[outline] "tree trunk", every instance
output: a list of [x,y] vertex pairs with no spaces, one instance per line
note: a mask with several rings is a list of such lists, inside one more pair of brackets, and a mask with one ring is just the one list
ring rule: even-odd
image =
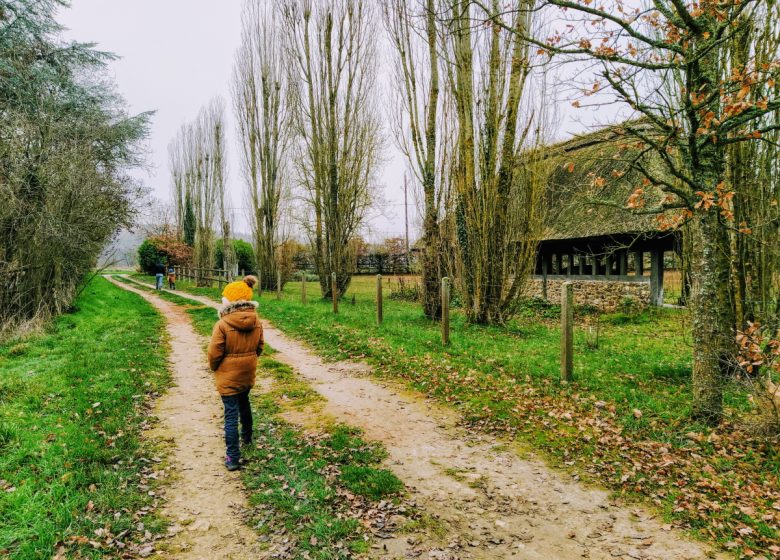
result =
[[436,189],[436,152],[437,138],[436,121],[439,104],[439,77],[435,12],[434,0],[428,0],[427,5],[426,23],[430,72],[430,87],[428,101],[428,112],[426,118],[426,159],[423,180],[425,217],[423,225],[424,249],[422,268],[422,302],[424,314],[431,319],[441,319],[442,308],[440,286],[441,269],[440,265],[439,220],[437,203],[435,195]]
[[692,315],[694,364],[693,369],[693,416],[711,425],[718,424],[722,415],[722,397],[724,378],[734,356],[735,334],[734,330],[735,318],[728,287],[730,270],[729,251],[729,241],[726,229],[720,222],[718,212],[712,209],[698,213],[691,228],[694,239],[692,254]]

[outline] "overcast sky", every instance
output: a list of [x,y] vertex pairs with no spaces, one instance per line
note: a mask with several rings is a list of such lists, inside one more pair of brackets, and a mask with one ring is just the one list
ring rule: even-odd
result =
[[[235,229],[240,232],[249,232],[242,205],[244,198],[238,163],[229,88],[234,54],[240,40],[240,0],[73,0],[72,6],[61,11],[59,19],[68,29],[66,36],[72,39],[97,42],[98,48],[116,53],[120,59],[110,64],[110,71],[133,112],[154,110],[150,143],[152,169],[141,177],[157,198],[170,202],[170,185],[167,161],[167,146],[183,123],[194,118],[201,107],[217,94],[223,96],[227,102],[229,123],[232,128],[228,147],[230,154],[229,190],[237,221]],[[381,175],[383,205],[371,213],[367,237],[374,241],[404,234],[403,180],[404,161],[392,142],[388,131],[385,162]],[[559,138],[583,128],[570,119],[565,103],[559,114]],[[409,213],[413,239],[418,221],[410,195]]]
[[[238,164],[229,87],[234,55],[240,40],[241,0],[72,0],[71,8],[61,10],[59,21],[68,28],[66,36],[71,39],[96,42],[99,49],[110,51],[121,57],[109,66],[121,94],[126,98],[132,112],[154,110],[150,142],[152,169],[141,177],[159,199],[170,201],[170,186],[166,147],[183,123],[194,118],[201,107],[217,94],[223,96],[227,103],[231,133],[228,148],[230,155],[229,188],[232,205],[235,209],[238,231],[249,232],[243,209],[244,199]],[[368,236],[373,240],[404,234],[403,184],[404,162],[390,140],[386,143],[387,159],[381,174],[383,204],[370,215]],[[411,199],[409,209],[413,238],[416,221]]]

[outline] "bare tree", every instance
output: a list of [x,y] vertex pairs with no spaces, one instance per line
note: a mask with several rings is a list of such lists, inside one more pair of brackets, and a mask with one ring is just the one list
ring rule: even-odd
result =
[[169,142],[168,148],[173,198],[173,206],[177,233],[188,246],[194,246],[196,223],[192,198],[192,192],[189,186],[187,175],[187,144],[186,139],[188,134],[187,125],[183,125],[179,135]]
[[231,239],[231,231],[228,210],[230,202],[226,188],[227,180],[227,159],[225,139],[225,101],[219,97],[212,101],[207,110],[210,117],[211,129],[206,131],[211,139],[211,163],[213,170],[213,187],[215,191],[219,208],[219,229],[222,239],[222,262],[218,264],[225,270],[233,271],[236,260]]
[[438,2],[434,0],[383,0],[383,10],[384,22],[395,51],[395,78],[399,92],[397,99],[397,113],[394,120],[396,138],[422,187],[423,217],[422,304],[425,315],[431,318],[440,318],[441,312],[440,279],[442,275],[442,246],[440,242],[441,174],[442,168],[437,166],[437,136],[439,132],[437,117],[441,116],[439,96],[439,32],[436,20]]
[[372,187],[379,157],[380,133],[375,87],[377,66],[375,20],[372,2],[361,0],[326,0],[315,3],[307,0],[280,3],[285,32],[287,66],[290,72],[290,96],[294,130],[297,140],[297,170],[310,214],[309,234],[313,242],[315,264],[319,277],[323,297],[329,297],[332,271],[337,274],[337,296],[343,295],[351,281],[352,259],[349,243],[360,227],[371,202]]
[[541,149],[534,149],[543,143],[545,120],[543,105],[531,106],[529,101],[523,102],[531,67],[531,55],[528,42],[524,38],[531,25],[531,1],[521,0],[512,3],[516,11],[510,25],[515,33],[504,33],[492,26],[472,27],[476,11],[469,0],[450,0],[444,20],[448,27],[445,42],[447,82],[454,106],[457,139],[454,147],[451,183],[454,207],[450,215],[455,222],[457,279],[469,320],[478,323],[502,323],[514,314],[535,260],[535,252],[542,225],[541,209],[548,173]]
[[[174,204],[177,210],[178,219],[184,229],[190,201],[194,220],[194,245],[193,258],[195,266],[200,269],[214,268],[215,250],[215,226],[217,224],[226,249],[223,254],[230,253],[230,228],[226,213],[225,198],[226,160],[225,147],[224,100],[216,98],[202,109],[194,122],[184,126],[169,147],[174,188]],[[225,257],[222,266],[231,265],[230,257]]]
[[272,5],[255,0],[245,0],[242,16],[242,42],[236,55],[233,78],[233,100],[242,152],[242,171],[250,203],[255,255],[262,286],[268,289],[276,289],[278,261],[277,249],[283,241],[281,228],[283,196],[285,191],[285,176],[289,143],[289,118],[287,108],[287,82],[282,57],[278,13]]
[[[777,332],[780,325],[780,245],[780,203],[780,160],[778,152],[780,132],[776,129],[765,132],[761,138],[732,144],[726,152],[728,182],[734,189],[733,209],[734,217],[730,233],[732,252],[732,287],[734,294],[737,330],[748,329],[759,323],[770,332]],[[769,17],[756,21],[742,21],[739,32],[734,33],[725,52],[726,62],[723,66],[724,79],[734,70],[738,72],[753,57],[759,65],[770,63],[780,50],[780,21],[776,18]],[[780,111],[775,110],[761,117],[759,127],[764,128],[780,122]],[[761,91],[755,87],[743,97],[749,103],[761,102]]]

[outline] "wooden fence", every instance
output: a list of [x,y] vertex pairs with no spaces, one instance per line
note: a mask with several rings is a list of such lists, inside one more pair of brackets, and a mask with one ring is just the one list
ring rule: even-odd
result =
[[210,287],[215,281],[220,288],[225,284],[232,282],[234,278],[232,271],[224,269],[219,269],[201,268],[186,266],[173,266],[177,279],[189,280],[195,282],[197,285]]
[[[414,267],[417,261],[417,257],[413,254],[408,256],[404,254],[400,255],[393,255],[369,253],[365,255],[359,255],[356,259],[351,274],[358,275],[384,274],[393,275],[404,275],[411,274]],[[294,263],[298,272],[316,273],[316,268],[314,263],[309,260],[301,260]]]
[[[573,345],[574,315],[573,294],[572,283],[566,282],[562,291],[561,312],[562,327],[561,340],[561,379],[565,382],[571,381],[573,368]],[[202,286],[207,282],[217,282],[221,289],[222,284],[233,281],[232,272],[221,269],[202,269],[177,265],[174,269],[178,279],[200,282]],[[442,345],[446,346],[450,344],[450,314],[451,280],[446,277],[441,279],[442,315],[440,323]],[[383,275],[376,274],[376,297],[375,302],[376,324],[381,327],[384,321],[384,302],[382,285]],[[339,299],[336,293],[336,273],[332,272],[331,287],[332,313],[339,314]],[[305,272],[299,271],[300,291],[300,299],[302,304],[307,304],[307,284]],[[277,280],[276,299],[281,301],[283,293],[281,287],[281,273],[277,273]]]

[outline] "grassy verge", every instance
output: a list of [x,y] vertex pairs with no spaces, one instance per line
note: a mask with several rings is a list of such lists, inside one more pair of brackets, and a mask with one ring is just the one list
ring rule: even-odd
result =
[[[390,471],[380,466],[387,454],[380,444],[365,441],[357,429],[324,421],[305,431],[281,418],[283,412],[296,412],[310,420],[317,419],[322,397],[291,368],[273,358],[274,350],[266,345],[266,354],[259,359],[258,376],[271,379],[270,390],[262,395],[256,390],[252,396],[256,438],[255,446],[244,450],[245,466],[241,474],[253,509],[253,525],[276,546],[275,553],[319,560],[344,560],[369,551],[373,525],[380,525],[384,534],[391,529],[387,519],[402,512],[411,518],[419,517],[416,511],[403,505],[404,484]],[[156,294],[184,307],[200,335],[209,336],[216,317],[214,309],[170,293],[162,292]],[[199,295],[210,295],[201,290]]]
[[[502,328],[467,325],[459,312],[452,316],[451,346],[441,348],[438,326],[422,317],[418,305],[386,298],[383,326],[374,324],[373,278],[355,278],[337,317],[332,314],[329,302],[316,298],[317,285],[309,283],[309,304],[300,303],[300,283],[287,283],[281,302],[270,296],[259,297],[261,314],[287,333],[302,339],[330,358],[357,358],[373,364],[378,374],[404,379],[414,388],[457,407],[474,427],[506,433],[532,444],[554,463],[613,489],[618,495],[651,500],[671,522],[744,555],[780,555],[780,459],[777,439],[759,438],[728,422],[715,431],[690,421],[691,350],[685,335],[685,311],[662,309],[631,315],[602,316],[599,347],[591,349],[586,325],[581,322],[575,333],[575,382],[565,387],[558,382],[560,333],[554,308],[527,308],[521,318]],[[726,395],[727,408],[745,410],[747,403],[746,394],[731,386]],[[218,291],[179,282],[183,290],[218,298]]]
[[291,540],[281,547],[289,557],[301,557],[325,560],[353,558],[355,554],[368,552],[371,540],[370,527],[380,521],[385,529],[388,516],[398,512],[404,484],[392,473],[380,466],[387,454],[379,444],[365,442],[358,430],[342,425],[333,425],[305,432],[280,418],[280,411],[315,407],[320,397],[287,366],[269,357],[262,357],[260,364],[260,372],[274,379],[271,392],[254,397],[257,443],[246,455],[247,464],[242,473],[243,482],[250,493],[250,503],[256,507],[254,515],[256,525],[263,532],[278,537],[281,533]]
[[139,435],[147,419],[146,397],[164,389],[168,383],[162,318],[145,302],[97,277],[85,290],[76,303],[77,312],[59,317],[45,334],[0,345],[0,548],[0,555],[16,559],[51,558],[56,552],[67,558],[96,558],[137,550],[164,528],[162,520],[154,514],[154,470],[159,468],[152,448],[142,442]]

